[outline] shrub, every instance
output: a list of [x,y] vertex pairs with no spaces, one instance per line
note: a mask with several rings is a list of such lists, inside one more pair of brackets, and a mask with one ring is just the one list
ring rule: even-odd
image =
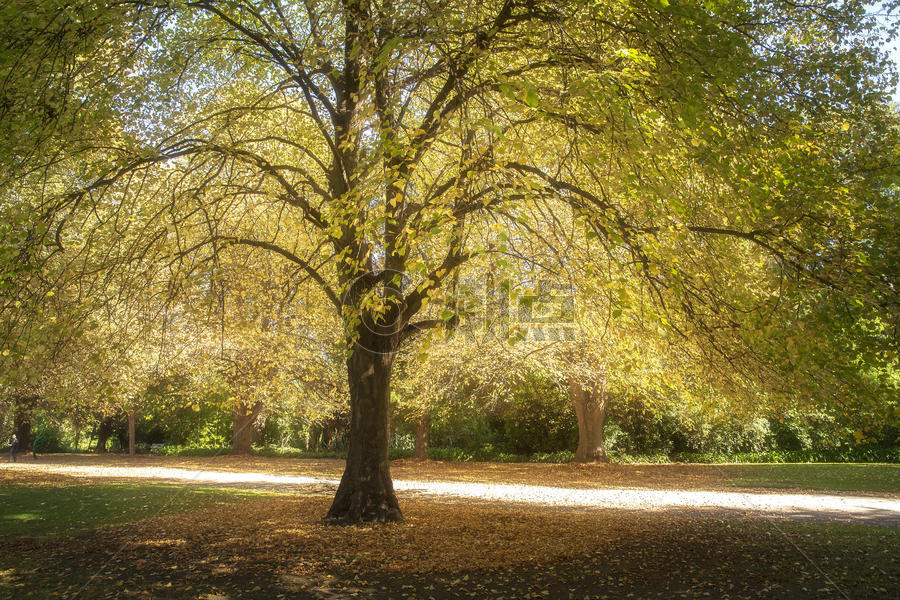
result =
[[55,453],[62,452],[66,450],[65,444],[63,442],[63,434],[61,430],[54,425],[41,422],[37,422],[33,430],[33,439],[32,444],[35,451],[42,453]]

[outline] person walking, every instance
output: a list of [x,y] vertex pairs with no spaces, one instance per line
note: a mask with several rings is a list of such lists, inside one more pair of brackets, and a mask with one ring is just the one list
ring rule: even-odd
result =
[[10,455],[9,462],[16,462],[16,458],[15,454],[19,444],[19,440],[14,432],[9,439],[8,444]]

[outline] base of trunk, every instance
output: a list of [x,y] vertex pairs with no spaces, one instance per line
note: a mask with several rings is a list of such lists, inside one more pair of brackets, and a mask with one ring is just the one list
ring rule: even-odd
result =
[[596,452],[592,453],[587,452],[583,453],[575,453],[574,462],[587,463],[591,462],[598,463],[608,463],[609,459],[605,452]]
[[345,471],[332,505],[324,520],[327,525],[352,525],[364,523],[405,523],[389,475],[364,479]]

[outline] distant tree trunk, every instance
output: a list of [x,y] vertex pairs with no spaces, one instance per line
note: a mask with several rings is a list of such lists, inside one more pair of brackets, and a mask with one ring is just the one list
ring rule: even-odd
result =
[[389,450],[390,383],[392,366],[400,335],[378,334],[366,328],[361,328],[359,337],[347,362],[351,406],[348,456],[344,473],[332,505],[325,519],[329,524],[350,524],[364,522],[402,522],[403,518],[394,491],[390,473]]
[[103,417],[97,430],[97,434],[96,453],[107,453],[107,443],[109,438],[113,433],[113,419],[110,417]]
[[30,415],[17,413],[14,419],[14,425],[17,436],[19,440],[19,448],[22,452],[31,447],[32,441],[31,431],[32,427],[31,419]]
[[307,432],[306,447],[307,451],[318,451],[320,446],[319,444],[321,435],[321,425],[314,422],[309,425]]
[[330,417],[319,429],[319,444],[322,449],[332,449],[340,423],[336,417]]
[[605,446],[603,430],[607,416],[608,406],[608,400],[604,382],[583,383],[572,376],[569,381],[569,394],[576,414],[579,434],[578,445],[575,455],[575,462],[608,462]]
[[256,422],[262,412],[264,405],[261,401],[257,401],[252,406],[248,407],[246,403],[241,402],[235,408],[233,412],[233,445],[232,454],[250,454],[254,438]]
[[420,416],[416,423],[415,450],[415,458],[422,460],[428,460],[429,434],[430,411],[426,410]]
[[13,395],[15,405],[14,412],[14,425],[15,431],[19,440],[19,447],[23,452],[32,447],[32,421],[35,408],[40,398],[33,393],[27,392],[20,392]]
[[131,409],[128,413],[128,450],[129,456],[135,456],[135,411]]
[[265,435],[265,420],[260,414],[251,424],[251,444],[255,446],[262,446],[266,444]]
[[127,448],[128,442],[127,419],[123,422],[120,418],[115,427],[115,433],[118,443],[119,450],[123,451]]

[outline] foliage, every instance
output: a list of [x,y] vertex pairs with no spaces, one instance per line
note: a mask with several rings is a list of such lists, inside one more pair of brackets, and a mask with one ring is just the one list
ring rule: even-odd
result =
[[39,453],[56,453],[68,450],[64,440],[64,433],[54,422],[41,418],[36,418],[32,424],[32,446],[35,451]]
[[176,373],[157,381],[146,389],[144,396],[144,407],[138,427],[138,439],[147,443],[161,443],[179,445],[188,444],[202,446],[226,444],[231,438],[230,432],[231,422],[230,415],[221,409],[225,402],[228,390],[217,384],[215,376],[210,380],[204,376],[194,379]]
[[567,395],[554,381],[539,373],[531,373],[515,387],[511,404],[503,413],[503,438],[510,449],[517,453],[551,453],[569,450],[575,447],[577,440],[577,429],[574,422],[571,404]]
[[[773,417],[802,418],[820,411],[823,424],[867,442],[898,419],[898,120],[885,95],[896,79],[878,48],[887,33],[857,0],[817,6],[775,2],[450,2],[409,5],[386,2],[50,2],[23,11],[18,1],[4,9],[0,127],[9,134],[0,151],[6,179],[0,180],[0,367],[3,390],[38,389],[48,407],[73,408],[73,419],[143,412],[200,427],[181,406],[146,406],[148,388],[171,373],[219,374],[229,394],[200,393],[232,413],[235,446],[247,446],[269,409],[281,446],[290,443],[298,426],[312,428],[350,408],[347,502],[373,507],[367,518],[401,518],[388,485],[379,499],[354,491],[358,481],[387,481],[386,464],[389,403],[407,416],[436,412],[436,441],[503,453],[560,450],[573,442],[562,396],[547,393],[555,385],[589,382],[613,403],[641,400],[618,415],[613,449],[622,452],[744,452],[764,450]],[[502,312],[497,295],[472,308],[467,290],[479,282],[538,319],[530,324],[501,322],[489,344],[463,338],[442,345],[438,333],[478,321],[497,323]],[[572,289],[580,328],[573,339],[550,335],[539,325],[544,284]],[[223,428],[214,424],[195,441],[184,431],[156,432],[189,443],[220,443]],[[819,443],[794,435],[797,451]],[[398,354],[407,377],[391,377]],[[531,386],[540,403],[516,395]],[[490,418],[472,417],[478,405]]]

